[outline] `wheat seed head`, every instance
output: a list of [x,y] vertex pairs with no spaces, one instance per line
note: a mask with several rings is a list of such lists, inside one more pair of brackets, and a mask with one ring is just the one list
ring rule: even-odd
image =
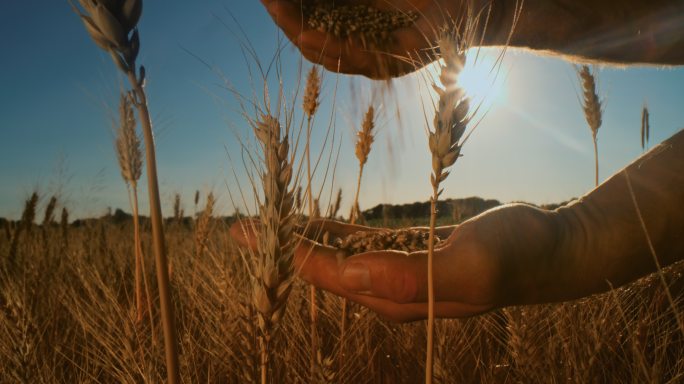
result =
[[260,119],[252,124],[256,136],[261,145],[263,155],[264,167],[261,176],[265,195],[259,207],[259,215],[262,226],[262,232],[258,240],[253,286],[253,302],[259,314],[259,326],[263,333],[267,336],[283,315],[288,295],[292,287],[293,275],[293,260],[295,246],[293,232],[295,222],[294,207],[294,192],[291,184],[293,168],[289,161],[289,144],[287,132],[282,136],[280,122],[274,117],[268,114],[263,114]]
[[306,86],[303,99],[303,109],[308,118],[311,119],[316,112],[320,104],[321,79],[316,66],[312,66],[307,76]]
[[439,41],[439,47],[443,61],[440,68],[439,85],[436,81],[433,86],[439,98],[437,104],[433,124],[434,130],[429,132],[429,147],[432,154],[432,165],[433,171],[432,182],[435,186],[445,179],[449,174],[443,170],[454,164],[460,153],[462,144],[461,140],[469,122],[469,101],[465,96],[463,89],[459,87],[457,81],[458,75],[462,69],[465,62],[465,50],[457,43],[455,38],[448,36],[443,36]]
[[579,71],[579,75],[582,83],[583,93],[583,106],[585,117],[594,137],[595,138],[602,123],[602,103],[596,92],[596,84],[594,75],[587,65],[583,65]]
[[642,110],[641,129],[641,143],[642,149],[645,147],[649,139],[650,133],[650,126],[648,106],[645,103]]
[[367,161],[374,138],[373,130],[375,126],[375,114],[373,105],[369,105],[364,117],[361,128],[357,133],[357,137],[355,149],[355,154],[361,165],[364,165]]
[[136,26],[142,13],[142,0],[78,0],[81,8],[76,7],[73,0],[69,0],[73,9],[80,17],[87,31],[96,44],[111,55],[116,65],[125,73],[135,69],[135,63],[140,47],[139,35]]
[[142,156],[141,141],[136,131],[136,122],[132,104],[131,96],[122,93],[120,97],[119,114],[119,119],[115,146],[121,172],[124,181],[134,187],[141,176],[142,170]]

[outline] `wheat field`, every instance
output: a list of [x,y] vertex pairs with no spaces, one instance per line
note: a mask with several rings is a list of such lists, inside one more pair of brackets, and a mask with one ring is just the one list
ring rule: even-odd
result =
[[[318,207],[329,189],[332,196],[336,164],[334,143],[312,143],[312,130],[332,122],[314,125],[322,83],[317,67],[311,68],[303,94],[303,111],[294,110],[299,99],[280,89],[268,95],[268,75],[262,74],[265,95],[235,96],[253,137],[241,143],[249,180],[238,188],[256,200],[254,210],[245,215],[219,216],[213,192],[200,204],[199,191],[194,195],[195,214],[185,215],[181,195],[174,194],[174,216],[162,218],[152,128],[145,87],[146,69],[136,61],[141,42],[136,25],[143,9],[141,0],[129,0],[114,12],[103,13],[107,5],[79,1],[73,6],[94,42],[111,56],[131,88],[120,95],[120,117],[115,148],[134,214],[118,211],[97,218],[69,220],[70,207],[58,196],[41,196],[37,191],[27,197],[21,219],[0,221],[0,383],[389,383],[640,383],[684,383],[684,331],[678,323],[684,314],[684,261],[611,291],[576,301],[499,309],[469,319],[434,319],[432,264],[436,225],[460,223],[492,206],[469,212],[444,209],[448,201],[439,184],[446,179],[476,123],[465,91],[459,88],[456,75],[464,67],[467,48],[441,41],[442,65],[436,105],[421,112],[434,116],[434,129],[427,129],[432,161],[430,210],[427,215],[389,215],[393,207],[382,205],[382,220],[377,219],[379,209],[360,211],[363,172],[376,137],[377,99],[370,102],[356,135],[357,182],[350,214],[339,216],[342,189],[329,210]],[[298,237],[313,218],[322,216],[376,227],[403,228],[428,224],[430,305],[428,322],[393,323],[354,303],[317,289],[298,278],[293,261]],[[597,140],[603,106],[588,66],[579,73],[584,85],[584,109],[594,142],[595,181],[598,186],[599,155]],[[259,219],[265,225],[255,250],[240,249],[228,231],[241,218]],[[368,23],[374,28],[409,25],[417,15],[376,12]],[[138,186],[145,162],[151,211],[148,217],[138,215]],[[349,28],[354,17],[344,14],[343,23],[310,26],[340,36],[340,28]],[[648,109],[643,108],[641,141],[648,140]],[[333,10],[324,8],[314,15],[326,19]],[[279,57],[275,58],[276,76],[282,76]],[[327,182],[314,186],[314,176]],[[143,140],[136,129],[140,123]]]
[[[18,238],[14,262],[4,257],[0,266],[0,383],[118,383],[163,382],[165,376],[159,315],[154,308],[150,320],[136,321],[132,224],[127,215],[112,215],[64,226],[50,219],[40,225],[30,224]],[[569,303],[504,309],[466,320],[437,320],[435,332],[435,381],[441,383],[628,382],[676,383],[684,379],[683,339],[660,282],[653,275],[608,293]],[[250,305],[249,278],[235,246],[226,231],[231,219],[211,218],[205,246],[199,253],[193,241],[198,222],[189,217],[166,220],[170,277],[180,349],[179,357],[182,382],[192,383],[238,383],[259,381],[256,315]],[[316,298],[319,311],[316,328],[320,339],[314,376],[310,374],[309,355],[310,326],[308,285],[295,280],[279,333],[272,339],[272,382],[305,383],[381,383],[420,382],[424,377],[425,322],[398,324],[386,322],[357,305],[350,308],[344,349],[339,344],[341,299],[318,291]],[[684,288],[681,262],[665,271],[681,315],[681,298]],[[148,221],[142,220],[142,243],[148,281],[154,282]],[[7,255],[20,223],[7,224],[0,237],[0,254]]]

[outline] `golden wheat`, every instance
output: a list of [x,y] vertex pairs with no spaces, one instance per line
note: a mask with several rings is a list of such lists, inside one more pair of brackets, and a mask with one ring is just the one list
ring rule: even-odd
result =
[[258,323],[260,330],[261,358],[260,362],[262,383],[266,382],[269,363],[270,347],[273,335],[285,311],[288,296],[291,290],[294,276],[293,263],[295,244],[293,228],[295,224],[293,188],[291,184],[293,171],[289,158],[289,129],[285,126],[285,133],[281,132],[280,122],[271,115],[262,115],[257,122],[252,122],[252,127],[262,149],[264,168],[261,174],[261,179],[263,186],[263,200],[259,206],[259,216],[263,230],[258,239],[258,249],[253,270],[254,276],[252,284],[253,302],[258,314]]
[[428,136],[429,149],[432,155],[432,172],[430,178],[433,190],[431,200],[428,252],[428,332],[425,381],[431,384],[433,377],[433,344],[434,322],[434,287],[433,266],[437,209],[437,201],[442,193],[440,185],[449,175],[447,168],[451,167],[460,155],[463,143],[462,139],[469,121],[469,102],[463,90],[457,83],[458,76],[465,63],[465,47],[456,41],[456,37],[445,35],[439,40],[439,49],[443,61],[440,68],[439,85],[436,81],[433,86],[439,98],[437,103],[433,124],[434,130],[430,130]]
[[599,98],[596,92],[596,84],[595,77],[588,66],[584,64],[578,71],[582,85],[583,93],[583,104],[582,102],[585,118],[591,131],[594,146],[595,162],[595,185],[598,186],[599,180],[599,166],[597,140],[598,131],[602,123],[602,102]]

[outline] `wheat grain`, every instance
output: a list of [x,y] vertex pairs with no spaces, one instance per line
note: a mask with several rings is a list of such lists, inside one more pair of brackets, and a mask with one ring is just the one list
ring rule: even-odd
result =
[[391,33],[398,29],[410,26],[418,17],[418,13],[412,10],[406,11],[392,10],[388,11],[379,9],[372,6],[361,4],[354,5],[338,4],[333,5],[315,0],[304,4],[303,10],[305,19],[308,27],[326,33],[330,33],[338,38],[359,37],[365,44],[385,44],[391,39]]
[[[331,244],[339,250],[338,257],[343,258],[356,254],[370,251],[389,250],[396,250],[408,252],[414,252],[428,249],[429,231],[416,228],[406,229],[370,231],[359,231],[341,238],[333,238]],[[436,235],[434,242],[439,243],[441,240]]]

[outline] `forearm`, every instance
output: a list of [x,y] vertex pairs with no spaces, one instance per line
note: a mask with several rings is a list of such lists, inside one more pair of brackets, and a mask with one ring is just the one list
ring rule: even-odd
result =
[[[653,246],[659,265],[664,267],[684,258],[684,131],[680,131],[670,139],[659,145],[613,176],[593,191],[575,203],[556,211],[558,239],[553,256],[556,277],[547,281],[542,281],[541,291],[544,296],[533,299],[539,301],[554,301],[580,297],[622,285],[658,269],[649,244]],[[647,232],[643,231],[642,218]]]
[[[684,2],[677,0],[655,0],[651,1],[635,0],[612,1],[590,0],[525,0],[510,41],[510,46],[540,50],[546,50],[582,59],[596,60],[602,62],[623,63],[684,64]],[[496,24],[491,28],[496,28],[485,36],[485,45],[503,45],[507,43],[517,2],[512,0],[493,0],[492,21]]]

